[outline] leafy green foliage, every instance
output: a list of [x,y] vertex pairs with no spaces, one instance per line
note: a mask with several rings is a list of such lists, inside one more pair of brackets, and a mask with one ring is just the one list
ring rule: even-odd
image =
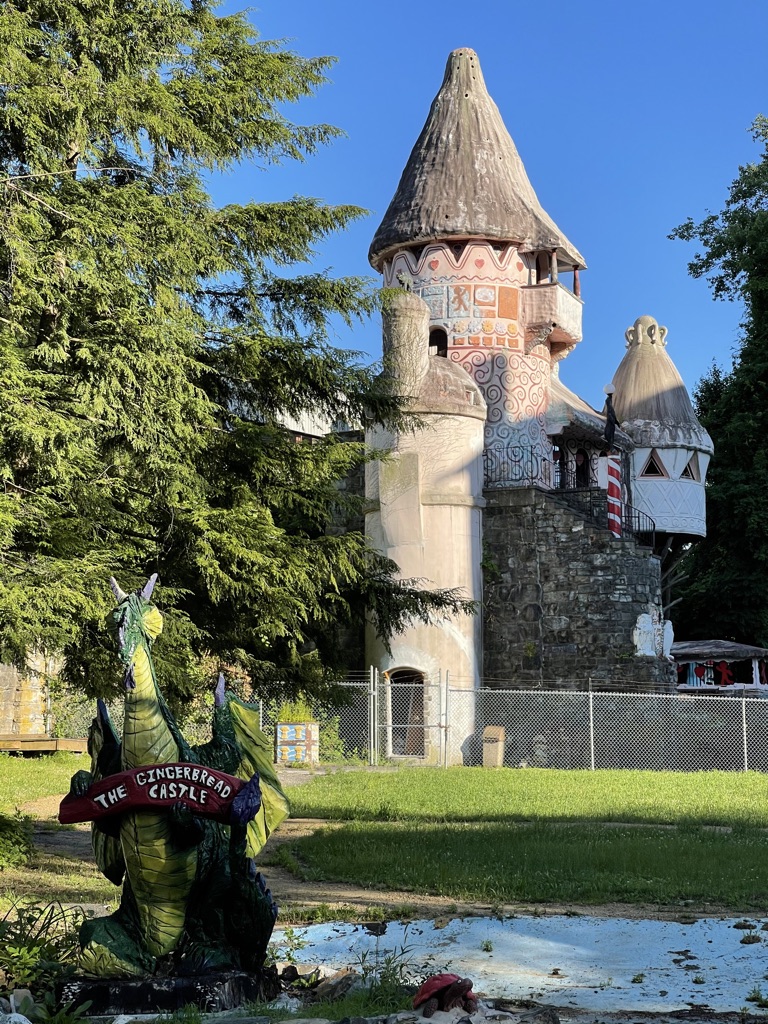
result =
[[74,1000],[62,1004],[58,1003],[53,992],[49,991],[44,994],[42,1001],[32,1003],[28,999],[23,1001],[19,1008],[20,1012],[34,1024],[79,1024],[83,1019],[92,1005],[91,999],[75,1007]]
[[26,863],[32,851],[31,829],[29,819],[17,813],[13,816],[0,814],[0,870],[11,865],[20,865]]
[[0,969],[4,973],[6,989],[29,987],[35,989],[51,987],[55,980],[74,970],[79,950],[78,931],[84,917],[80,908],[65,907],[58,903],[42,904],[35,902],[22,902],[12,906],[0,921]]
[[708,278],[715,298],[742,300],[744,307],[741,344],[731,370],[725,373],[715,366],[699,383],[695,393],[697,413],[713,439],[715,451],[707,476],[707,537],[690,552],[683,565],[688,579],[681,593],[683,600],[672,612],[677,634],[680,638],[724,638],[768,647],[768,598],[764,583],[768,562],[767,526],[768,492],[768,119],[759,116],[753,124],[754,139],[763,147],[760,161],[741,167],[721,213],[708,215],[699,225],[690,220],[677,229],[672,237],[698,241],[702,247],[688,266],[692,276]]
[[113,649],[102,628],[112,602],[105,580],[113,573],[127,590],[158,570],[166,628],[155,655],[165,690],[178,702],[199,685],[195,669],[203,654],[248,675],[263,690],[323,690],[328,673],[339,673],[350,644],[344,640],[369,617],[385,638],[407,619],[462,607],[456,593],[425,595],[418,581],[397,581],[397,566],[372,552],[359,532],[328,531],[335,516],[360,509],[360,500],[338,491],[336,481],[371,456],[361,442],[334,435],[317,444],[297,444],[280,423],[306,412],[349,424],[399,418],[399,403],[386,379],[328,344],[331,317],[353,322],[371,313],[376,301],[368,282],[307,271],[318,243],[363,212],[306,198],[215,207],[205,189],[206,175],[248,159],[264,165],[305,158],[339,133],[330,125],[294,125],[282,111],[323,84],[331,58],[304,58],[258,37],[243,15],[217,16],[214,0],[56,0],[4,0],[0,24],[0,355],[3,364],[0,441],[0,657],[22,661],[30,647],[64,654],[64,676],[92,694],[116,685]]

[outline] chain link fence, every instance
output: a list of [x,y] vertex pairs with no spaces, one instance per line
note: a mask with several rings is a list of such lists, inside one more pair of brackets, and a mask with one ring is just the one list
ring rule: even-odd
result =
[[[349,677],[338,684],[339,699],[332,705],[321,703],[312,705],[313,718],[319,722],[320,763],[356,765],[398,763],[448,766],[452,764],[573,769],[627,769],[661,771],[752,770],[768,772],[768,701],[758,697],[515,689],[484,686],[478,689],[459,685],[445,674],[430,682],[417,673],[380,673],[372,670]],[[85,737],[96,709],[93,701],[70,694],[59,706],[54,722],[55,736]],[[191,744],[205,743],[211,736],[212,705],[210,696],[194,707],[180,726]],[[262,728],[272,741],[281,711],[279,702],[260,703]],[[122,732],[123,704],[118,699],[108,706],[117,731]]]
[[[371,736],[375,732],[371,720],[371,672],[355,673],[334,685],[336,698],[333,704],[326,702],[310,702],[312,720],[319,722],[319,759],[321,763],[371,764]],[[49,712],[51,734],[59,737],[86,738],[96,711],[96,700],[66,690],[60,691]],[[185,739],[193,746],[207,743],[212,737],[213,694],[207,693],[189,703],[177,720]],[[273,744],[275,736],[275,725],[283,714],[280,700],[258,700],[253,701],[259,709],[261,728]],[[106,702],[110,717],[119,736],[123,734],[124,702],[117,698]]]

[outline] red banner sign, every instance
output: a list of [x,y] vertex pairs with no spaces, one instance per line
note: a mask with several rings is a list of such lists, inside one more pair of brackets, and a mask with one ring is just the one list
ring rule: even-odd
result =
[[180,802],[184,804],[197,815],[228,821],[231,802],[245,782],[226,773],[199,765],[186,763],[170,763],[137,768],[116,774],[91,785],[83,796],[67,795],[60,804],[59,821],[64,824],[88,821],[107,816],[138,810],[167,809]]

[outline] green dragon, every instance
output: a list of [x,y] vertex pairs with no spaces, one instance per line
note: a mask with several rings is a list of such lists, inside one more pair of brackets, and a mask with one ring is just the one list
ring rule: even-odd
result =
[[70,793],[82,797],[93,784],[127,770],[180,762],[197,764],[248,780],[233,800],[229,825],[198,816],[182,801],[169,808],[131,810],[93,821],[92,842],[97,863],[108,880],[123,886],[120,906],[113,915],[86,921],[81,929],[81,972],[90,977],[126,977],[162,973],[198,974],[202,971],[236,968],[254,971],[261,968],[278,910],[252,860],[290,809],[274,769],[270,744],[259,728],[259,709],[227,693],[221,675],[215,693],[212,740],[195,748],[185,741],[158,688],[151,653],[152,644],[162,629],[162,615],[150,601],[156,575],[140,590],[126,595],[113,580],[109,581],[118,603],[115,611],[121,658],[125,666],[125,711],[122,741],[118,737],[102,700],[89,733],[90,772],[78,772],[73,778]]

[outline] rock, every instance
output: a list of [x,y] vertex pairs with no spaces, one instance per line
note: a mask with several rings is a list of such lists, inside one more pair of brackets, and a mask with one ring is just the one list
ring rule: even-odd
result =
[[560,1024],[560,1019],[554,1008],[547,1006],[540,1006],[523,1014],[519,1017],[518,1024]]
[[283,993],[267,1004],[272,1009],[282,1009],[287,1010],[291,1013],[297,1012],[302,1007],[302,1000],[295,996]]
[[11,1014],[16,1013],[23,1014],[24,1004],[34,1005],[34,998],[31,991],[27,988],[15,988],[10,994],[10,1000]]
[[311,999],[316,1002],[340,1000],[352,991],[363,986],[362,977],[354,970],[347,968],[336,972],[322,981],[311,991]]
[[0,1024],[31,1024],[28,1018],[17,1012],[12,1012],[8,1013],[0,1014]]
[[0,1013],[7,1014],[12,1012],[11,1007],[10,1001],[4,997],[0,996]]

